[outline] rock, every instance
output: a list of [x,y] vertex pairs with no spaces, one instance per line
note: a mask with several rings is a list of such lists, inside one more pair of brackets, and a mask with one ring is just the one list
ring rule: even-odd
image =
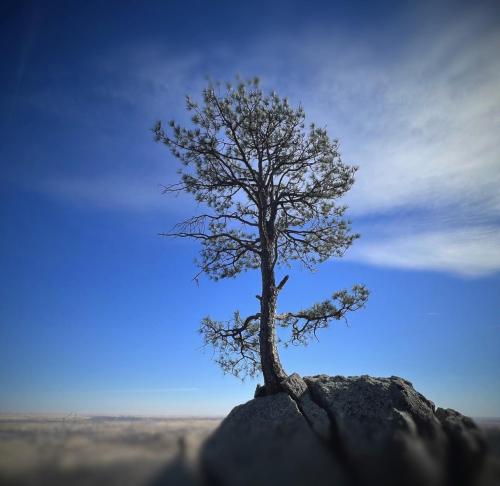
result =
[[327,442],[331,440],[331,432],[330,421],[325,410],[323,409],[314,402],[308,389],[306,382],[297,374],[293,373],[280,384],[283,388],[292,398],[296,403],[299,409],[314,432],[323,440]]
[[455,410],[437,408],[436,413],[449,440],[449,449],[448,454],[449,468],[453,484],[458,486],[470,484],[480,471],[484,463],[486,448],[485,440],[482,432],[473,421],[470,417],[465,417]]
[[202,469],[207,483],[222,486],[256,485],[413,486],[492,486],[497,476],[496,469],[492,466],[486,471],[482,466],[485,453],[485,442],[481,433],[472,420],[452,410],[436,409],[433,403],[415,390],[410,382],[398,377],[376,378],[368,376],[350,377],[320,375],[303,378],[293,373],[281,383],[284,393],[267,396],[262,386],[256,390],[257,398],[235,408],[206,443],[201,455]]
[[[475,469],[484,453],[484,443],[478,430],[468,418],[448,412],[436,412],[434,404],[414,389],[410,382],[398,377],[374,378],[369,376],[349,377],[321,375],[304,379],[316,403],[327,411],[335,431],[335,443],[342,452],[346,465],[359,484],[404,485],[424,486],[449,484],[458,485],[474,484]],[[459,449],[463,461],[459,464],[454,460]]]
[[251,400],[245,404],[235,407],[204,445],[201,455],[201,464],[208,483],[223,486],[277,485],[302,486],[307,484],[320,486],[325,485],[348,486],[348,482],[341,467],[326,445],[319,440],[290,396],[284,393],[281,393]]

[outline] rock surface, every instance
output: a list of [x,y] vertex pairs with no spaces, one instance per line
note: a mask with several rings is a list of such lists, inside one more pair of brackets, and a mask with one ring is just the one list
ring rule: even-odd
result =
[[287,485],[296,486],[325,484],[324,479],[329,477],[329,483],[341,486],[349,484],[342,467],[336,461],[330,450],[317,438],[292,398],[283,392],[275,395],[255,399],[234,408],[204,445],[201,458],[203,470],[209,484],[224,486],[263,485]]
[[472,486],[478,484],[485,451],[485,443],[481,433],[472,420],[452,410],[436,409],[433,403],[417,392],[409,382],[396,376],[388,378],[327,376],[323,375],[304,378],[294,374],[282,383],[285,393],[267,396],[262,388],[258,389],[259,397],[235,408],[205,444],[201,454],[202,468],[211,485],[275,485],[402,486]]
[[369,484],[372,480],[379,484],[397,485],[401,484],[420,485],[469,484],[473,480],[484,454],[484,441],[478,429],[471,420],[453,411],[446,412],[437,410],[433,403],[415,390],[410,382],[397,377],[385,378],[374,378],[369,376],[349,377],[321,375],[304,379],[316,402],[325,409],[335,427],[336,443],[343,452],[355,480],[362,484]]
[[306,383],[298,374],[294,373],[287,378],[281,384],[288,394],[295,402],[300,411],[312,429],[323,441],[331,441],[331,432],[330,421],[326,411],[314,402],[310,392]]

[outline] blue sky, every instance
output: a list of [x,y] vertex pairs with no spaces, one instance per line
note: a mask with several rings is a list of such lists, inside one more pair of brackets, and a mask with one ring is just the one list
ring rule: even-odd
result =
[[258,75],[263,85],[303,105],[308,120],[326,126],[331,136],[340,139],[344,161],[360,166],[355,186],[347,198],[355,230],[363,234],[343,259],[324,263],[315,274],[294,267],[279,308],[293,310],[329,296],[333,291],[362,281],[372,290],[368,307],[350,316],[349,325],[335,323],[307,348],[290,348],[281,353],[286,371],[303,373],[399,375],[411,380],[416,388],[438,404],[476,416],[500,416],[500,99],[500,9],[492,2],[224,2],[11,2],[0,6],[1,89],[0,94],[0,226],[0,411],[30,412],[125,413],[180,415],[219,415],[251,397],[257,381],[240,382],[217,369],[196,330],[203,315],[225,320],[236,310],[255,312],[259,276],[250,272],[233,281],[192,283],[198,244],[156,236],[198,209],[187,196],[163,197],[160,186],[175,181],[177,164],[165,148],[153,142],[150,129],[157,119],[186,121],[184,94],[198,95],[209,77],[222,80]]

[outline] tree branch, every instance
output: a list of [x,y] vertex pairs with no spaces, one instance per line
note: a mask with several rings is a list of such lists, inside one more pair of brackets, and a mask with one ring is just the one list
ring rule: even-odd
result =
[[332,320],[339,320],[345,317],[347,313],[364,307],[368,298],[369,292],[363,285],[354,285],[350,294],[347,290],[338,291],[333,294],[331,299],[315,304],[309,308],[294,313],[290,312],[282,314],[276,316],[276,320],[281,327],[291,327],[292,333],[288,342],[294,344],[307,344],[312,335],[316,338],[316,330],[328,327]]
[[258,338],[260,313],[253,314],[242,320],[238,311],[236,311],[232,320],[228,321],[215,321],[208,317],[204,318],[201,325],[200,330],[204,337],[204,341],[205,345],[210,344],[214,349],[216,353],[215,361],[220,365],[225,373],[229,373],[240,378],[246,374],[254,376],[260,371],[259,348],[259,342]]
[[277,293],[279,293],[287,282],[289,278],[289,275],[286,275],[280,282],[278,285],[276,289]]

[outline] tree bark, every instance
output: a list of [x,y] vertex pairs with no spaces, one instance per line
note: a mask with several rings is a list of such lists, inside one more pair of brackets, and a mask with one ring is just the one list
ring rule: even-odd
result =
[[259,338],[261,365],[264,378],[265,392],[269,394],[277,393],[281,391],[281,383],[287,376],[280,362],[276,342],[275,318],[276,310],[277,292],[273,265],[272,260],[272,253],[268,248],[264,248],[262,254],[261,269],[262,279],[261,310],[260,329]]

